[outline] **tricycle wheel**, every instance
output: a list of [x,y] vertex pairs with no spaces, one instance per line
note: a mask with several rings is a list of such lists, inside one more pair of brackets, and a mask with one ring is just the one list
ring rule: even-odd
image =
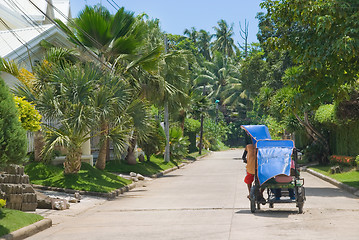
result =
[[303,202],[299,202],[297,205],[298,209],[298,213],[301,214],[303,213],[303,207],[304,203]]
[[252,213],[254,213],[256,209],[255,194],[255,188],[254,185],[251,189],[250,194],[250,209]]

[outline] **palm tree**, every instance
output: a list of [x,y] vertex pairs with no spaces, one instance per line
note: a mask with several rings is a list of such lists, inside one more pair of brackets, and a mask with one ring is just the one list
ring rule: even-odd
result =
[[[130,99],[133,91],[130,87],[128,83],[124,81],[119,81],[118,77],[115,76],[107,72],[103,72],[103,76],[96,81],[96,87],[94,90],[93,99],[93,103],[96,110],[96,117],[98,124],[101,137],[99,154],[96,163],[96,168],[103,170],[105,168],[108,155],[109,148],[107,139],[111,139],[114,142],[125,141],[126,136],[116,139],[111,138],[113,131],[117,132],[118,124],[124,124],[118,121],[119,117],[130,102]],[[115,146],[123,146],[124,142],[120,144],[115,144]],[[119,136],[116,134],[117,138]]]
[[184,31],[184,35],[188,36],[188,37],[195,45],[197,42],[197,38],[198,40],[199,35],[195,27],[193,27],[189,30],[190,29],[185,29]]
[[214,35],[216,39],[213,44],[213,51],[218,51],[224,54],[224,56],[229,57],[234,56],[235,51],[236,47],[234,43],[233,36],[234,35],[233,28],[233,23],[229,26],[225,20],[222,19],[217,22],[218,23],[218,27],[214,27],[214,28],[216,32]]
[[44,152],[45,156],[57,146],[61,146],[66,148],[66,157],[64,165],[64,174],[75,174],[80,170],[81,166],[82,144],[88,140],[90,131],[95,124],[95,110],[92,103],[92,98],[96,81],[101,77],[101,71],[90,64],[83,65],[77,64],[78,65],[56,66],[52,67],[52,72],[49,72],[48,84],[43,86],[42,91],[37,100],[37,106],[41,113],[48,119],[53,120],[57,120],[57,124],[52,126],[45,126],[48,131]]
[[204,30],[200,30],[199,33],[198,41],[197,43],[199,51],[205,58],[208,61],[212,60],[211,59],[210,48],[211,40],[213,35],[210,35],[210,33]]

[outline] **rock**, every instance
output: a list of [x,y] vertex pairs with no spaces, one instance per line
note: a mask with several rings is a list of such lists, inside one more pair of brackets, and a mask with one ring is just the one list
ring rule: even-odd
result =
[[138,175],[136,176],[138,180],[141,180],[142,181],[146,179],[140,174],[136,174]]
[[138,182],[138,178],[136,177],[131,177],[131,180],[135,182]]
[[130,172],[130,176],[132,177],[136,177],[138,175],[136,173],[132,172]]
[[69,203],[79,203],[80,201],[80,200],[75,198],[71,198],[69,201]]
[[330,170],[331,174],[341,173],[342,171],[340,166],[334,166],[330,168]]
[[58,198],[54,198],[50,199],[52,200],[52,209],[57,210],[64,210],[69,209],[70,205],[67,202],[67,200]]
[[74,198],[78,200],[81,200],[82,198],[82,197],[79,192],[75,192],[74,194]]
[[37,208],[42,209],[52,209],[52,202],[50,197],[42,193],[36,191],[37,199]]

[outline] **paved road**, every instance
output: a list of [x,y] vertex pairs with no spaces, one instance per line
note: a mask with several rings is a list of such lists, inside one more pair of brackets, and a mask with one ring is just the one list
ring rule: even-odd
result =
[[304,206],[304,214],[297,214],[297,209],[294,204],[276,204],[273,209],[269,209],[267,205],[254,214],[250,213],[246,187],[243,181],[245,173],[245,165],[238,158],[242,154],[242,150],[231,150],[223,152],[216,152],[181,169],[148,183],[144,186],[135,189],[112,201],[96,200],[94,205],[85,211],[76,210],[76,207],[50,216],[54,223],[52,227],[27,239],[132,239],[136,240],[167,239],[203,239],[207,240],[252,239],[359,239],[359,199],[352,195],[306,173],[301,173],[305,180],[307,200]]

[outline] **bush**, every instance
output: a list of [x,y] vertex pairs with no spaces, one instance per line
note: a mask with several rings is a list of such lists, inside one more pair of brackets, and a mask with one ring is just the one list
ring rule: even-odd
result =
[[26,133],[25,129],[21,126],[21,122],[19,120],[19,114],[14,101],[13,97],[10,93],[4,81],[0,78],[0,165],[12,163],[18,164],[25,160],[27,149],[27,140]]
[[184,137],[182,132],[181,128],[177,127],[174,127],[170,129],[170,153],[172,158],[177,160],[185,157],[188,153],[188,148],[189,144],[188,137]]
[[338,164],[344,166],[355,166],[356,164],[356,158],[354,157],[349,156],[345,156],[331,155],[329,158],[330,162],[332,165],[336,165]]
[[185,121],[184,128],[184,132],[185,136],[188,136],[190,142],[189,149],[189,153],[198,151],[197,147],[196,146],[196,136],[199,134],[200,130],[200,125],[201,127],[200,121],[190,118],[186,118]]
[[28,131],[37,131],[41,129],[41,120],[42,116],[40,114],[31,103],[27,101],[22,98],[15,96],[14,98],[16,105],[18,108],[20,116],[19,117],[21,123],[23,128]]
[[2,199],[0,199],[0,208],[4,208],[2,207],[6,206],[6,200]]

